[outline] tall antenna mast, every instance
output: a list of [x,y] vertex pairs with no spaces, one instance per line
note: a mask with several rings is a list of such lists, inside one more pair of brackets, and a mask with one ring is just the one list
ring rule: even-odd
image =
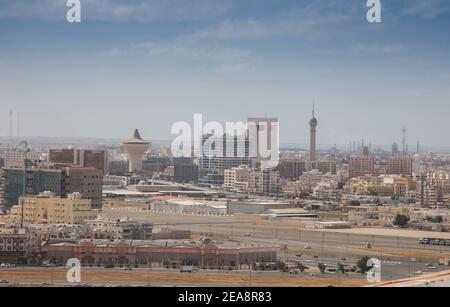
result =
[[316,117],[315,116],[315,99],[313,99],[313,103],[312,114],[312,118]]

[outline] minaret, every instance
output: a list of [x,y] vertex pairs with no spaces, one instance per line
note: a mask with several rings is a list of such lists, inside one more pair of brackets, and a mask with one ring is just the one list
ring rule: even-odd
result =
[[309,158],[309,162],[315,162],[316,160],[316,130],[318,123],[318,122],[315,116],[315,103],[313,103],[312,118],[309,123],[310,125],[310,141]]

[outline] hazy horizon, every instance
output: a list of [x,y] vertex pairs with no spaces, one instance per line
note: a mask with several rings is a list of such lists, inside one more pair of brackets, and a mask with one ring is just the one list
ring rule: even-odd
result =
[[447,133],[450,129],[450,57],[450,2],[437,0],[429,1],[411,0],[383,1],[382,23],[370,25],[366,19],[366,1],[358,0],[297,1],[181,0],[129,0],[126,6],[115,0],[82,0],[82,24],[69,24],[65,19],[66,9],[64,0],[0,1],[0,135],[9,135],[9,109],[20,114],[20,135],[39,135],[61,137],[128,138],[136,127],[146,139],[171,139],[170,128],[177,121],[193,122],[194,113],[202,113],[205,121],[242,121],[248,116],[267,116],[280,118],[281,143],[304,143],[308,142],[312,101],[316,101],[319,144],[347,144],[363,139],[366,143],[383,144],[401,143],[403,124],[407,127],[407,140],[415,149],[415,144],[446,146]]

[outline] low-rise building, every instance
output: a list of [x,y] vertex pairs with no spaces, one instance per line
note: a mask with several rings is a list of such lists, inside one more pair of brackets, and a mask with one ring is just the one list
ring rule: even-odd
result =
[[149,240],[152,238],[153,224],[149,223],[142,223],[130,220],[125,218],[121,219],[110,219],[99,217],[98,219],[86,221],[87,224],[91,231],[101,236],[106,237],[117,240],[121,239],[126,240]]
[[172,241],[154,241],[150,242],[140,241],[118,241],[94,240],[69,242],[48,242],[42,246],[42,256],[50,263],[61,265],[65,264],[68,259],[75,258],[80,259],[83,266],[130,265],[138,266],[167,267],[179,267],[183,265],[191,265],[207,269],[219,269],[223,268],[240,269],[249,269],[254,262],[275,262],[280,247],[260,244],[243,244],[227,242],[194,242]]
[[[100,211],[92,209],[92,201],[87,199],[82,199],[82,195],[78,193],[69,194],[67,198],[62,198],[50,192],[44,192],[36,196],[24,196],[19,198],[20,208],[23,204],[23,221],[27,224],[39,224],[43,223],[50,224],[80,224],[87,220],[96,218]],[[17,212],[18,213],[17,220],[21,222],[22,218],[21,207]]]
[[28,264],[30,261],[33,254],[38,251],[39,247],[39,243],[35,231],[31,228],[2,228],[0,231],[0,263],[21,264]]

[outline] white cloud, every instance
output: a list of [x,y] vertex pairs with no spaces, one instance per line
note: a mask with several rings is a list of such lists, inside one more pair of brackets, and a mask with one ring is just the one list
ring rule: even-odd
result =
[[402,2],[403,6],[403,13],[409,15],[413,15],[418,16],[425,19],[433,19],[442,15],[450,13],[450,1],[446,0],[411,0]]
[[360,53],[401,53],[409,51],[409,48],[406,46],[398,44],[373,45],[357,44],[351,48],[352,51]]
[[247,71],[253,71],[257,69],[254,56],[249,50],[215,45],[206,43],[192,42],[187,42],[180,40],[172,41],[155,41],[143,42],[132,44],[124,48],[113,48],[99,52],[101,56],[121,56],[134,57],[132,56],[146,57],[159,60],[157,62],[173,63],[174,61],[193,64],[194,66],[211,70],[230,73],[235,73]]
[[211,25],[197,30],[190,34],[183,36],[185,40],[226,40],[230,41],[235,40],[258,40],[286,36],[302,36],[312,38],[320,36],[328,36],[343,30],[351,28],[354,30],[368,25],[366,22],[362,22],[364,14],[365,5],[355,6],[356,1],[346,1],[338,0],[336,1],[315,1],[304,4],[293,10],[286,11],[283,13],[275,14],[269,18],[259,19],[254,18],[240,19],[227,19],[215,25]]
[[[87,20],[106,21],[117,21],[121,22],[128,21],[146,22],[169,21],[186,21],[206,19],[223,15],[230,9],[233,4],[234,0],[223,0],[219,1],[213,0],[129,0],[125,1],[117,0],[81,0],[83,19]],[[0,18],[26,18],[49,19],[64,19],[67,10],[66,5],[66,0],[0,0]]]

